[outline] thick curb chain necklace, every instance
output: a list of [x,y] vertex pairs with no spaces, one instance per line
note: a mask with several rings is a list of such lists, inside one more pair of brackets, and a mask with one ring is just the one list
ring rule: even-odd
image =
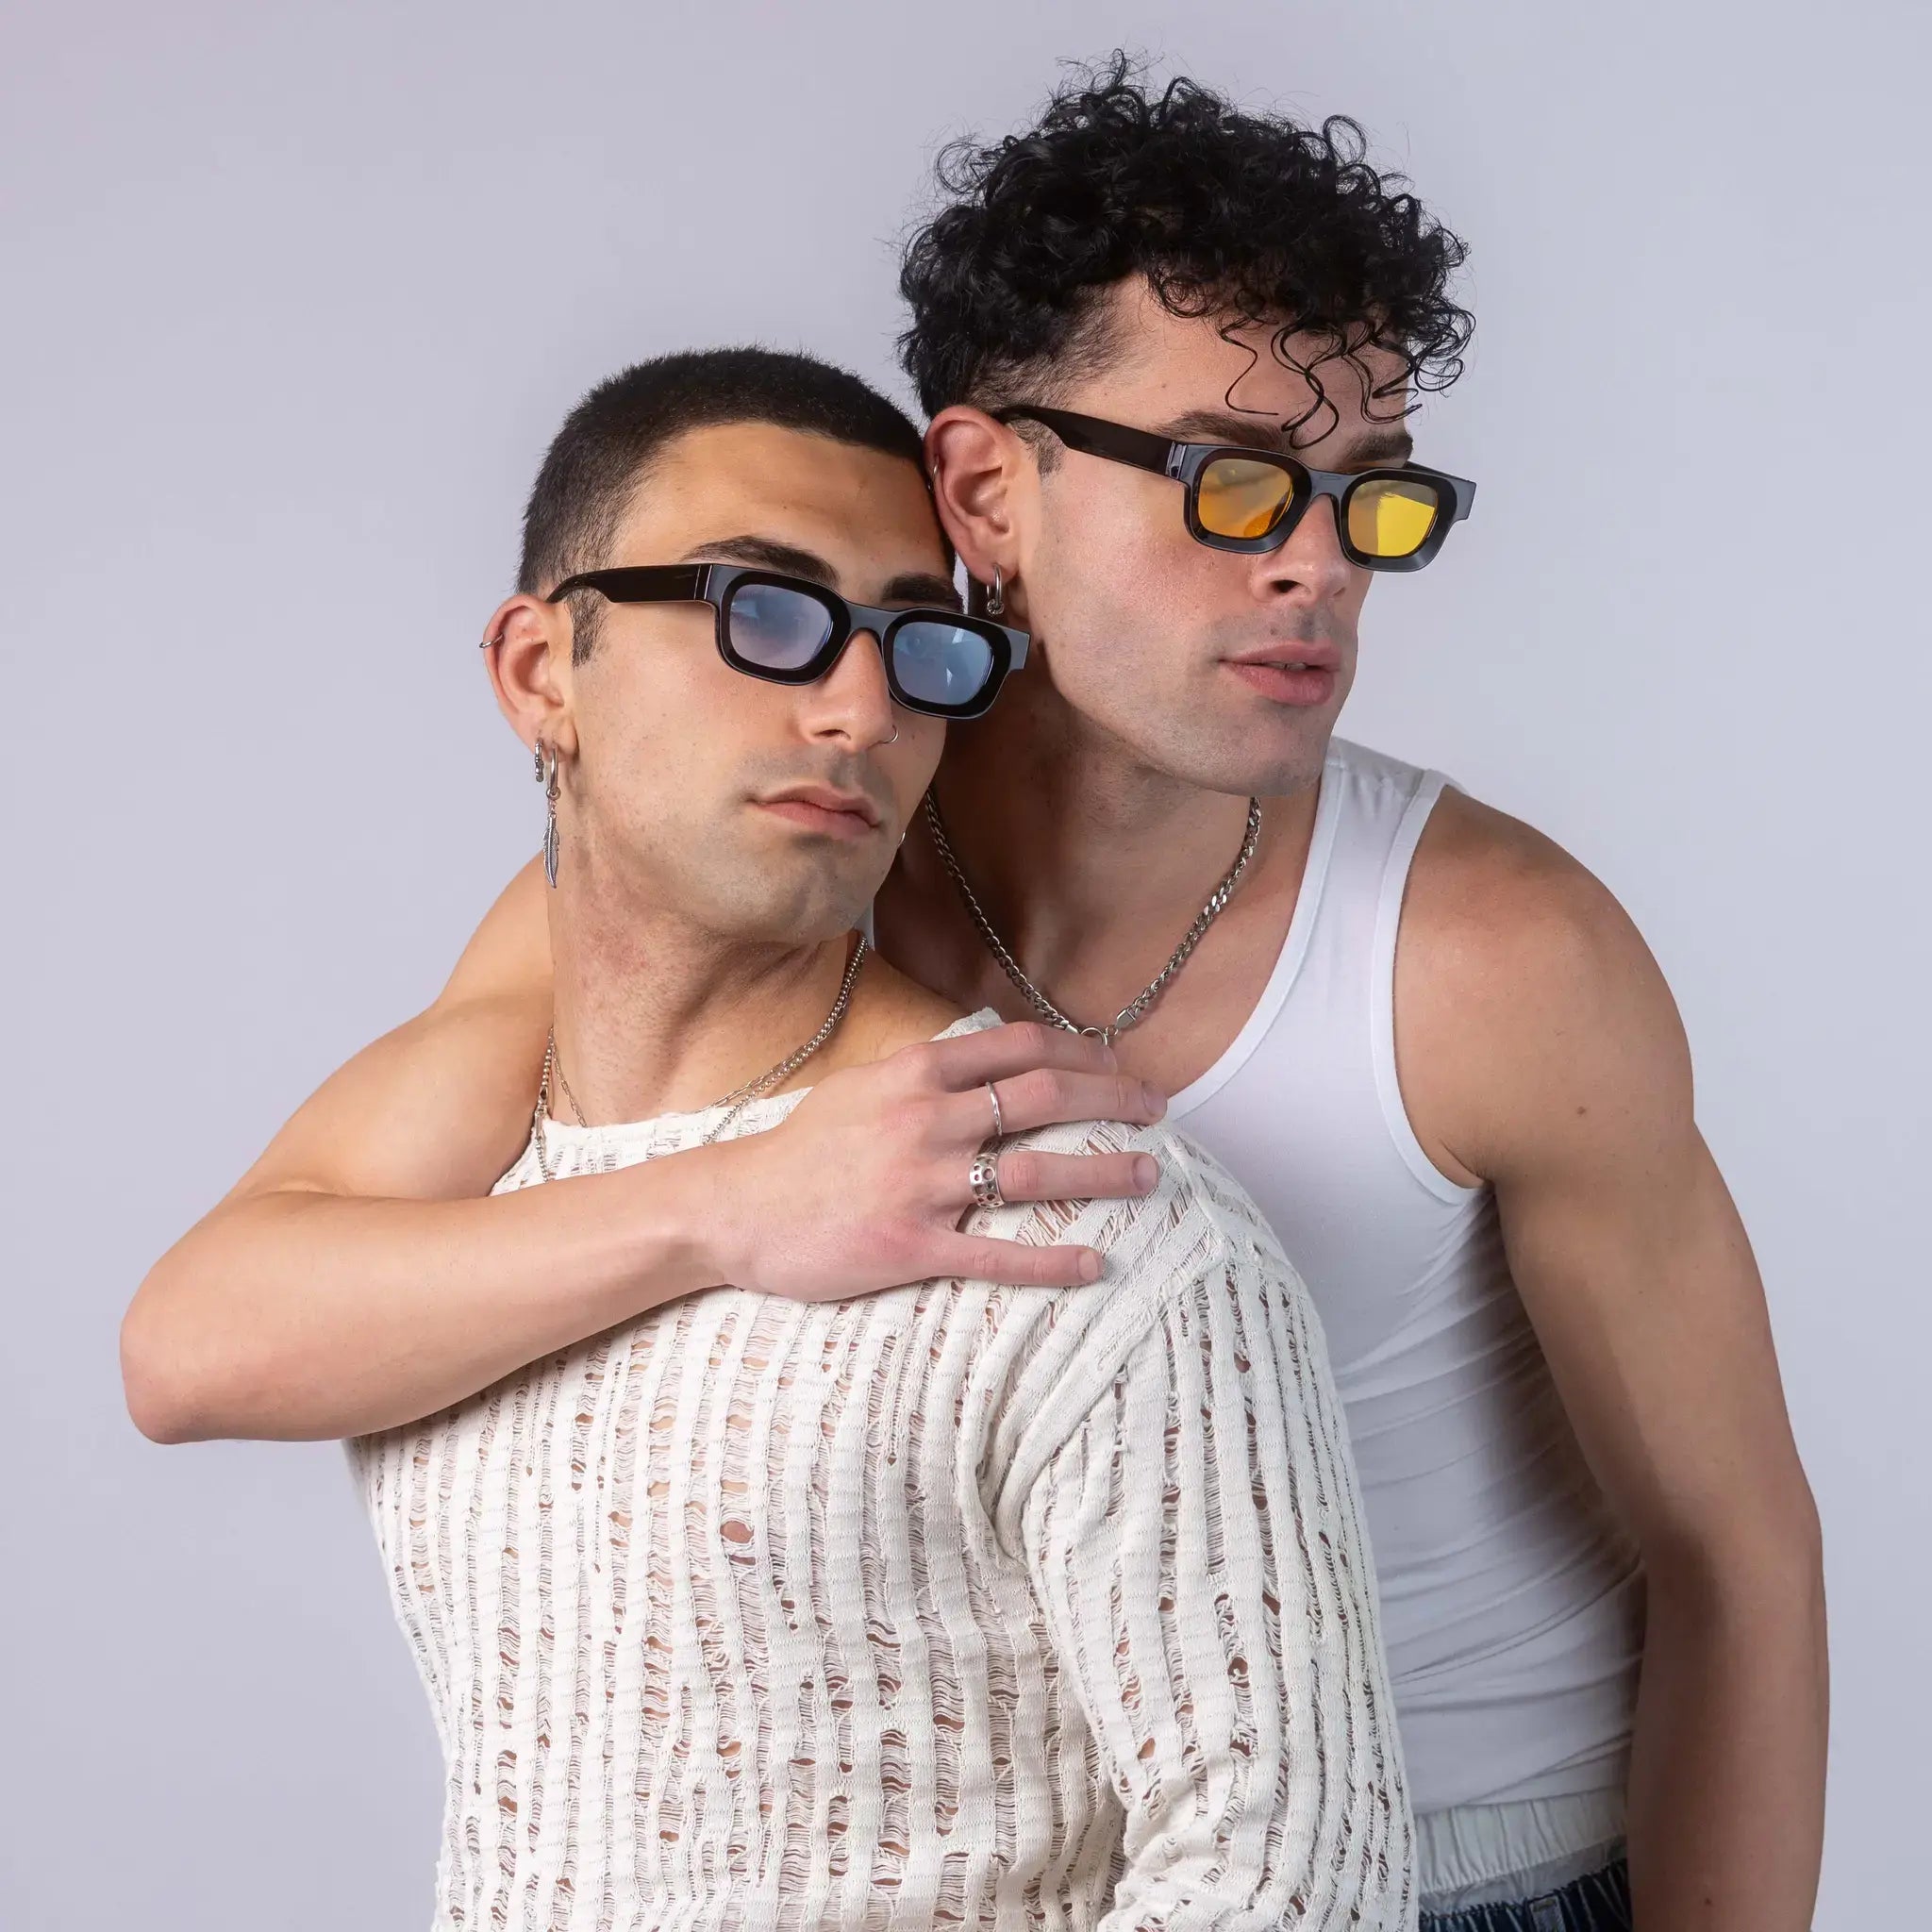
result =
[[1108,1042],[1139,1021],[1182,966],[1228,902],[1255,852],[1263,821],[1259,798],[1249,799],[1246,831],[1237,858],[1159,974],[1107,1025],[1082,1025],[1062,1011],[1026,975],[990,922],[955,855],[932,791],[928,790],[924,802],[924,817],[940,858],[954,882],[984,942],[1016,989],[1043,1019],[1061,1028]]
[[[712,1145],[753,1101],[764,1096],[789,1078],[831,1038],[845,1011],[861,967],[868,953],[868,943],[862,933],[858,939],[833,1008],[814,1036],[765,1073],[710,1105],[729,1110],[702,1136],[698,1145]],[[545,1182],[555,1178],[549,1164],[543,1123],[549,1111],[550,1085],[553,1073],[561,1084],[580,1123],[587,1124],[557,1058],[554,1025],[549,1032],[533,1124],[533,1137],[540,1173]]]

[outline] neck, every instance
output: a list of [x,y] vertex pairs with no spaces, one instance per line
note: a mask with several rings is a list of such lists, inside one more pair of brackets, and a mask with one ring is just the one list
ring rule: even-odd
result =
[[[819,1030],[837,996],[852,950],[849,933],[816,943],[757,943],[710,932],[644,902],[647,895],[599,891],[595,881],[560,881],[549,915],[556,974],[555,1023],[558,1062],[587,1120],[596,1124],[704,1108],[776,1065]],[[559,1081],[554,1079],[549,1109],[556,1118],[573,1118]]]
[[[955,726],[934,788],[951,844],[991,922],[1031,975],[1050,991],[1098,960],[1154,961],[1143,981],[1166,958],[1237,857],[1245,834],[1249,799],[1201,789],[1149,767],[1128,747],[1059,704],[1007,705],[965,730]],[[1261,846],[1244,879],[1245,897],[1268,853],[1305,842],[1314,806],[1313,788],[1269,806]]]

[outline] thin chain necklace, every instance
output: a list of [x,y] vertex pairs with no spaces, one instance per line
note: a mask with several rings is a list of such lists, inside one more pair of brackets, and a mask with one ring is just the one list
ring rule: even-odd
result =
[[1250,796],[1244,839],[1237,858],[1159,974],[1108,1025],[1083,1025],[1067,1015],[1025,974],[991,923],[966,877],[949,840],[933,791],[929,789],[924,799],[924,817],[940,858],[952,878],[984,942],[1014,986],[1042,1018],[1063,1029],[1110,1041],[1140,1020],[1182,966],[1228,902],[1255,852],[1263,821],[1259,798]]
[[[699,1141],[702,1145],[713,1144],[753,1101],[765,1095],[788,1079],[831,1038],[845,1011],[869,948],[863,934],[858,938],[836,1000],[824,1022],[810,1039],[765,1073],[710,1105],[729,1109]],[[548,1034],[537,1104],[533,1117],[533,1138],[541,1176],[546,1183],[555,1177],[549,1164],[543,1123],[549,1111],[550,1081],[555,1073],[580,1124],[588,1124],[558,1060],[554,1024]]]

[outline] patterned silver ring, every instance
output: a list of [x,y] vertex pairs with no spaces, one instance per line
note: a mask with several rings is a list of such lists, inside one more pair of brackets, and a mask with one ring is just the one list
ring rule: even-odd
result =
[[983,1151],[974,1158],[969,1178],[974,1198],[977,1206],[998,1208],[1007,1205],[998,1181],[998,1152]]
[[985,1084],[991,1102],[993,1125],[991,1138],[995,1140],[1003,1138],[1004,1132],[1002,1108],[995,1083],[990,1081]]

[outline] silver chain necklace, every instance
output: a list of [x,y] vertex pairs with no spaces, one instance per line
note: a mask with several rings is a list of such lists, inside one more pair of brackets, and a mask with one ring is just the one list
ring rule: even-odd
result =
[[[760,1075],[710,1105],[729,1110],[701,1137],[700,1145],[713,1144],[752,1101],[764,1096],[790,1077],[828,1041],[843,1016],[869,946],[862,934],[857,941],[836,1000],[824,1022],[811,1039]],[[557,1058],[554,1024],[549,1032],[533,1122],[533,1138],[541,1176],[546,1182],[555,1178],[549,1164],[543,1124],[549,1111],[550,1081],[555,1073],[581,1124],[584,1118]]]
[[1013,985],[1043,1019],[1063,1029],[1108,1042],[1139,1021],[1179,970],[1230,899],[1257,847],[1262,821],[1260,799],[1250,796],[1245,835],[1233,866],[1218,885],[1162,970],[1107,1026],[1082,1025],[1059,1009],[1024,973],[991,924],[965,875],[947,835],[933,791],[926,791],[924,813],[938,854],[959,892],[980,936]]

